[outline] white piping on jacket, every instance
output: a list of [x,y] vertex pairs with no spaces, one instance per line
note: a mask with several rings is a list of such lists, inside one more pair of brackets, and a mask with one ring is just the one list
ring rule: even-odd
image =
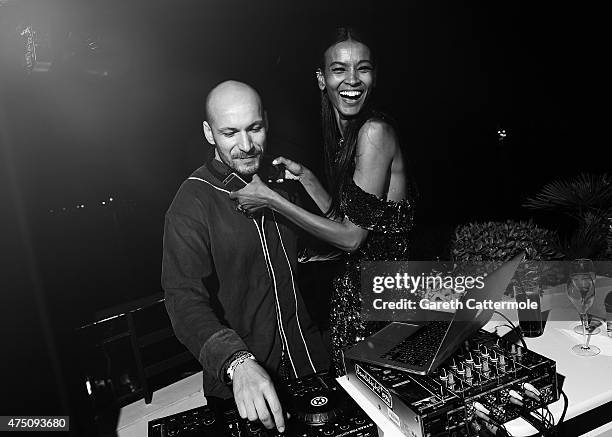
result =
[[310,356],[309,350],[304,337],[301,329],[301,325],[299,319],[298,303],[297,296],[292,269],[282,238],[278,224],[275,215],[274,211],[272,211],[273,220],[274,220],[281,245],[284,254],[287,262],[290,274],[295,303],[296,313],[296,319],[301,338],[305,347],[306,352],[309,362],[314,373],[318,372],[317,371]]
[[[272,273],[272,277],[275,295],[275,299],[278,313],[277,316],[277,322],[280,315],[280,328],[282,336],[284,340],[285,344],[294,374],[296,378],[298,377],[296,369],[290,352],[289,345],[283,326],[282,313],[278,296],[277,286],[273,266],[270,257],[264,230],[264,223],[265,217],[262,213],[262,221],[261,225],[262,227],[263,241],[265,253],[265,258],[270,267]],[[256,225],[257,226],[255,219],[253,219]]]

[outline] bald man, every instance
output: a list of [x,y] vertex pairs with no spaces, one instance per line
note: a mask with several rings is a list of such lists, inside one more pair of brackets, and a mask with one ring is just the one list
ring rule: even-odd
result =
[[227,398],[233,395],[240,415],[251,420],[260,420],[268,428],[277,427],[281,432],[284,427],[283,412],[273,383],[329,369],[329,359],[318,331],[310,319],[295,281],[297,262],[297,231],[291,223],[267,209],[259,211],[253,217],[243,214],[229,196],[230,192],[223,184],[218,169],[219,163],[249,181],[258,170],[265,150],[267,125],[261,99],[255,90],[242,82],[228,81],[217,85],[206,98],[206,119],[203,123],[205,137],[214,148],[214,160],[197,169],[180,187],[166,215],[162,272],[162,285],[165,291],[165,304],[177,336],[203,365],[205,395]]

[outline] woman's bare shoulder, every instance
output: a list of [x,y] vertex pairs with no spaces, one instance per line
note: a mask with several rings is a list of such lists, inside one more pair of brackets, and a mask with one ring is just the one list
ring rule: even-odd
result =
[[371,152],[387,154],[393,156],[398,146],[398,141],[395,129],[390,123],[380,118],[371,118],[363,124],[359,132],[357,144],[357,150],[359,154]]

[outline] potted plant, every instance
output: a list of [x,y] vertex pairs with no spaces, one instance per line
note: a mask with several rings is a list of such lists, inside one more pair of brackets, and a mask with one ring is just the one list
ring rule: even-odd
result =
[[482,223],[475,222],[457,227],[451,242],[451,254],[453,261],[469,265],[479,273],[490,272],[504,262],[509,260],[521,252],[525,252],[526,256],[524,261],[520,265],[506,292],[508,294],[513,294],[514,287],[527,280],[536,280],[542,283],[545,276],[548,282],[562,281],[561,273],[552,269],[552,265],[543,262],[559,259],[563,255],[557,250],[558,238],[556,232],[539,227],[531,221],[518,221],[508,220],[504,222],[489,221]]

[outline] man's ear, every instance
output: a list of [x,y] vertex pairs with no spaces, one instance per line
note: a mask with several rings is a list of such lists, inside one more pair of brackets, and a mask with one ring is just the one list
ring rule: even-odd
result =
[[324,75],[321,69],[319,67],[316,71],[316,76],[319,89],[322,91],[325,89],[325,80]]
[[203,121],[203,129],[205,136],[207,140],[211,145],[215,145],[215,143],[211,128],[207,121]]

